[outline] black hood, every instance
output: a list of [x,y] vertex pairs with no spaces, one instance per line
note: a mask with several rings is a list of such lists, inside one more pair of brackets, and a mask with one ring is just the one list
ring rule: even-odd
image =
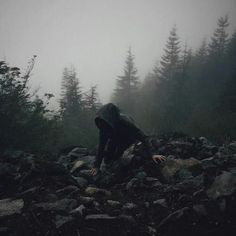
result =
[[119,108],[112,103],[109,103],[103,106],[98,110],[97,115],[95,119],[95,123],[97,126],[97,122],[100,118],[101,119],[107,123],[110,127],[114,128],[116,124],[120,119],[120,112]]

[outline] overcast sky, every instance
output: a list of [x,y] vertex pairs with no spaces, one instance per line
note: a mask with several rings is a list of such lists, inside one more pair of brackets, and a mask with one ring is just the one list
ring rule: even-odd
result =
[[27,67],[27,62],[34,54],[38,55],[31,80],[33,87],[41,87],[41,92],[53,92],[59,99],[62,72],[64,67],[73,64],[77,71],[82,86],[85,91],[92,85],[98,85],[99,94],[102,102],[107,102],[115,86],[116,77],[122,74],[127,51],[130,44],[135,57],[135,61],[141,81],[162,55],[164,45],[170,31],[175,23],[182,43],[186,42],[193,48],[197,48],[204,37],[209,38],[215,29],[217,20],[221,16],[229,15],[231,24],[228,32],[233,32],[236,27],[236,0],[0,0],[0,60],[5,59],[13,66],[17,66],[23,69]]

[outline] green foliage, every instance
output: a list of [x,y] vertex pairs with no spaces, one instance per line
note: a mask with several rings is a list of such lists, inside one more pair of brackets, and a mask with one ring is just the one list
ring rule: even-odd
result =
[[[56,137],[56,124],[54,115],[50,119],[45,116],[49,113],[46,107],[47,101],[45,102],[37,96],[33,98],[29,91],[28,84],[28,80],[33,67],[31,63],[30,68],[25,75],[21,76],[20,68],[8,66],[6,62],[2,61],[0,64],[0,133],[0,149],[11,148],[18,148],[30,151],[47,151],[54,148]],[[54,143],[52,144],[52,138],[53,136]],[[45,97],[49,98],[47,94]]]

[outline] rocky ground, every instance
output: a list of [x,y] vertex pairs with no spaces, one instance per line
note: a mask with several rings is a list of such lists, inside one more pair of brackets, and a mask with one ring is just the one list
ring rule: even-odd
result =
[[202,235],[207,236],[214,235],[236,235],[236,141],[220,146],[214,145],[205,138],[194,138],[181,135],[168,135],[150,138],[153,150],[157,154],[166,155],[166,162],[157,165],[153,161],[144,159],[145,153],[141,144],[137,144],[129,149],[120,160],[108,167],[104,166],[98,176],[92,177],[89,170],[94,160],[94,156],[90,155],[86,148],[78,147],[71,149],[65,150],[56,158],[37,156],[18,151],[7,151],[1,154],[0,159],[0,235],[27,235],[52,236],[56,235],[71,236],[98,236],[102,235],[123,236],[135,235],[139,236]]

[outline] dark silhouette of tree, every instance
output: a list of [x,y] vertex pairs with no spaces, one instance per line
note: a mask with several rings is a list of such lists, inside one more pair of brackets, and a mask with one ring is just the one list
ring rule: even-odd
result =
[[211,37],[211,41],[208,47],[209,49],[209,55],[210,57],[215,59],[216,60],[224,56],[227,44],[228,39],[228,35],[226,32],[227,27],[229,26],[228,18],[227,14],[225,17],[220,17],[218,20],[217,26],[218,26],[215,30],[213,36]]
[[179,52],[180,54],[179,38],[176,31],[176,26],[174,26],[170,32],[170,34],[167,41],[166,46],[164,50],[164,54],[161,58],[159,72],[159,76],[160,80],[168,80],[172,79],[172,78],[177,70],[178,70],[179,64]]
[[83,102],[85,107],[90,110],[96,112],[97,110],[100,105],[97,89],[97,85],[93,85],[95,86],[91,86],[88,92],[84,94],[84,98],[85,97]]
[[79,85],[79,81],[74,67],[70,67],[72,68],[65,68],[63,72],[62,82],[61,87],[61,97],[60,104],[62,115],[63,117],[68,116],[72,116],[79,113],[81,109],[81,102],[82,96]]
[[62,123],[64,134],[64,143],[71,144],[77,144],[81,142],[82,136],[81,132],[82,123],[81,125],[82,113],[82,93],[80,89],[79,82],[75,69],[72,65],[70,68],[65,68],[63,72],[61,88],[61,93],[60,108],[62,119]]
[[139,79],[137,75],[137,69],[135,68],[134,61],[134,57],[131,51],[131,48],[129,48],[128,53],[125,64],[124,71],[124,75],[120,76],[119,75],[116,81],[116,88],[113,97],[114,102],[118,104],[123,110],[128,111],[132,113],[134,107],[135,101],[135,95],[137,95],[139,84]]
[[36,55],[30,61],[26,71],[22,76],[20,69],[17,67],[11,67],[4,61],[0,61],[0,149],[13,148],[19,148],[28,151],[36,151],[38,152],[55,149],[57,141],[57,122],[55,117],[52,113],[49,120],[49,111],[47,108],[48,101],[52,96],[49,97],[45,96],[46,102],[38,96],[33,96],[29,91],[28,83],[30,78],[30,74],[33,68]]

